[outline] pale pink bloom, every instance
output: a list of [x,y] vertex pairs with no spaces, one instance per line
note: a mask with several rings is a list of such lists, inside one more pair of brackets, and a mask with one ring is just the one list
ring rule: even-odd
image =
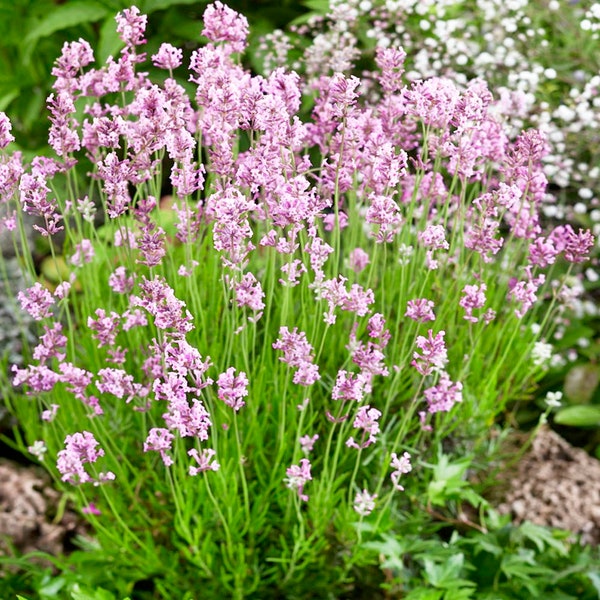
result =
[[304,493],[304,486],[308,481],[312,480],[311,471],[311,462],[305,458],[300,460],[300,464],[290,466],[286,471],[286,477],[284,481],[287,487],[291,489],[296,489],[300,500],[305,501],[309,501],[309,496]]
[[166,452],[170,451],[172,446],[172,442],[175,436],[165,428],[152,428],[149,432],[143,447],[143,452],[153,451],[157,451],[159,452],[164,464],[168,467],[173,464],[173,460]]
[[407,306],[405,316],[410,318],[415,321],[422,323],[435,320],[435,315],[433,311],[434,306],[434,302],[430,300],[422,298],[423,299],[415,299],[407,301]]
[[53,421],[56,415],[59,408],[59,404],[51,404],[50,409],[49,409],[42,411],[41,415],[41,419],[44,421],[49,422]]
[[456,403],[462,402],[462,385],[459,381],[455,383],[451,381],[447,373],[443,372],[437,384],[425,390],[424,393],[428,406],[428,412],[432,413],[443,412],[449,412]]
[[421,350],[421,353],[415,351],[413,354],[413,360],[411,363],[417,370],[423,376],[431,374],[433,372],[439,372],[444,369],[448,361],[447,352],[444,340],[445,331],[441,331],[434,336],[432,330],[429,330],[427,336],[418,336],[416,342],[417,347]]
[[473,310],[481,308],[485,305],[486,299],[485,293],[487,289],[486,285],[483,283],[480,285],[465,285],[462,291],[463,295],[459,303],[460,306],[465,309],[466,314],[465,314],[464,319],[474,323],[478,322],[478,318],[473,316]]
[[194,459],[198,466],[190,465],[188,472],[190,476],[195,476],[199,473],[210,470],[215,471],[219,470],[220,465],[217,461],[212,459],[216,454],[215,449],[203,449],[200,455],[197,449],[190,449],[187,454]]
[[151,56],[154,66],[171,71],[175,69],[181,65],[183,53],[181,49],[175,47],[168,43],[162,43],[159,48],[158,52]]
[[359,408],[353,424],[354,428],[362,430],[361,440],[357,443],[352,436],[346,441],[346,446],[358,449],[363,449],[376,442],[376,436],[380,431],[380,427],[378,421],[382,414],[378,409],[371,408],[368,404]]
[[87,239],[83,239],[79,243],[75,245],[75,251],[70,259],[71,264],[80,268],[83,264],[92,262],[94,258],[95,254],[94,248],[91,241]]
[[99,457],[104,456],[104,451],[100,448],[98,448],[99,444],[92,433],[85,431],[71,435],[67,435],[65,439],[65,449],[58,452],[57,459],[57,468],[61,475],[61,479],[74,485],[80,484],[94,481],[85,470],[85,464],[90,463],[95,463]]
[[365,251],[360,248],[356,248],[350,253],[349,262],[350,266],[357,274],[364,270],[369,263],[370,263],[369,256]]
[[377,494],[369,494],[367,490],[365,489],[361,492],[357,492],[355,497],[354,504],[354,509],[361,517],[368,516],[372,512],[375,507],[375,499],[377,498]]
[[218,0],[207,7],[203,15],[204,27],[202,34],[208,38],[211,42],[227,42],[233,52],[243,52],[247,45],[247,37],[249,33],[249,27],[247,19]]
[[406,474],[412,471],[412,466],[410,461],[411,457],[408,452],[404,452],[402,456],[398,457],[396,453],[392,453],[390,466],[392,467],[393,471],[391,474],[391,478],[394,488],[400,491],[404,491],[404,487],[398,483],[402,475]]
[[234,375],[235,371],[235,367],[230,367],[218,377],[217,383],[218,387],[218,397],[237,412],[245,405],[243,398],[248,395],[248,380],[246,374],[241,370],[237,376]]
[[319,434],[312,435],[314,436],[305,435],[299,438],[299,442],[303,452],[306,455],[313,451],[314,444],[319,438]]

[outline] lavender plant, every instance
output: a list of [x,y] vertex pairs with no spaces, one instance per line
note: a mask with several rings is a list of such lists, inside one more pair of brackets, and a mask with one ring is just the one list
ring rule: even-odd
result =
[[[302,83],[298,74],[278,67],[268,77],[254,76],[239,64],[249,30],[246,19],[217,1],[205,10],[203,34],[210,42],[193,53],[189,69],[195,93],[191,99],[172,76],[181,66],[182,51],[165,42],[150,60],[167,73],[163,83],[153,83],[143,71],[145,18],[135,6],[117,15],[117,30],[125,46],[118,56],[95,68],[92,49],[84,40],[65,44],[54,69],[54,93],[49,97],[51,157],[39,156],[26,165],[18,153],[2,153],[2,200],[9,212],[2,225],[12,232],[32,284],[17,297],[22,309],[41,325],[28,365],[13,368],[16,390],[10,403],[25,433],[27,445],[89,521],[99,544],[143,578],[152,578],[163,598],[202,592],[203,597],[294,597],[338,595],[379,560],[368,540],[401,528],[408,511],[428,495],[440,502],[440,449],[477,452],[508,403],[528,393],[553,357],[548,341],[558,315],[568,311],[573,292],[567,277],[554,278],[556,265],[567,265],[567,276],[585,260],[594,242],[591,233],[564,225],[545,231],[539,216],[545,200],[544,136],[529,129],[510,142],[486,84],[481,79],[461,89],[447,77],[404,83],[404,52],[397,47],[377,51],[379,99],[361,94],[361,80],[338,73],[317,79],[311,119],[301,121]],[[53,290],[39,283],[26,243],[24,215],[32,215],[56,262],[65,255],[70,269]],[[12,141],[9,119],[2,115],[0,131],[2,149]],[[169,199],[160,195],[167,179],[173,191]]]

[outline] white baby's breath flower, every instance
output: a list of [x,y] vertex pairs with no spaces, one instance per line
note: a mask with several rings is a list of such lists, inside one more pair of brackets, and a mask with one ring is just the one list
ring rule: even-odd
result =
[[547,393],[545,400],[546,405],[551,408],[557,408],[561,406],[560,400],[562,399],[563,395],[561,391],[551,391]]
[[40,440],[36,440],[32,445],[28,447],[28,451],[34,456],[41,462],[44,458],[44,454],[47,452],[47,448],[44,442]]
[[532,362],[536,366],[544,368],[547,368],[552,358],[552,352],[553,348],[551,344],[544,342],[540,341],[535,343],[531,353]]

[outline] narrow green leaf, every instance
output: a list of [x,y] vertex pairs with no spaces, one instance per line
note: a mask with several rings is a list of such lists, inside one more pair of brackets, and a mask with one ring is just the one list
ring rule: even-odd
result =
[[546,546],[553,548],[562,556],[568,556],[568,549],[561,541],[556,539],[550,530],[544,527],[526,521],[519,527],[523,535],[534,543],[540,552],[543,552]]

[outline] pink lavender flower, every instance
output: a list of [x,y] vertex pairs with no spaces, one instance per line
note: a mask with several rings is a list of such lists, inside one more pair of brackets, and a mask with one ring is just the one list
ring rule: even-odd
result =
[[105,368],[98,371],[99,380],[96,382],[96,386],[101,393],[108,393],[113,395],[117,398],[121,399],[125,398],[126,403],[130,403],[135,396],[146,396],[147,390],[142,389],[141,385],[134,382],[133,376],[121,369],[109,368]]
[[151,56],[154,66],[171,71],[181,66],[183,53],[181,49],[175,47],[168,43],[162,43],[159,48],[158,52]]
[[199,473],[210,470],[215,471],[219,470],[220,464],[215,460],[211,460],[216,454],[215,449],[203,449],[201,456],[196,449],[190,449],[188,453],[196,462],[198,466],[190,465],[188,472],[190,476],[195,476]]
[[52,390],[56,384],[61,380],[60,375],[56,373],[43,364],[39,365],[30,365],[24,369],[19,369],[16,365],[12,365],[11,369],[14,374],[12,385],[16,387],[25,384],[30,388],[27,393],[30,395],[34,392],[46,392]]
[[173,290],[162,277],[156,276],[151,281],[143,277],[140,285],[140,296],[130,296],[131,306],[138,306],[148,311],[154,318],[154,323],[157,328],[162,330],[173,329],[176,334],[183,335],[193,329],[192,315],[185,307],[185,303],[177,299]]
[[62,48],[61,55],[56,61],[51,73],[57,80],[53,87],[58,90],[63,90],[74,91],[77,86],[76,78],[80,73],[83,68],[93,62],[94,58],[92,49],[88,42],[80,38],[77,42],[65,42]]
[[551,238],[547,238],[540,236],[531,241],[529,248],[529,259],[531,264],[543,268],[554,263],[559,252]]
[[[323,218],[324,231],[333,231],[336,227],[336,217],[335,213],[328,213]],[[339,212],[337,216],[337,225],[340,231],[344,229],[348,226],[348,219],[347,215],[343,212]]]
[[125,267],[119,265],[109,277],[108,282],[110,287],[115,293],[124,294],[129,292],[133,289],[134,283],[134,275],[128,276]]
[[166,453],[171,450],[173,440],[175,436],[169,431],[163,428],[152,428],[149,432],[143,447],[143,452],[153,451],[157,451],[159,452],[165,466],[170,467],[173,463],[172,458]]
[[170,429],[176,429],[181,437],[194,437],[201,441],[207,440],[209,436],[209,430],[212,425],[209,413],[201,400],[193,399],[190,407],[190,405],[185,397],[173,397],[169,399],[168,407],[168,411],[162,415],[165,422]]
[[426,255],[426,265],[430,270],[434,270],[438,268],[438,261],[433,258],[433,251],[441,249],[449,250],[449,244],[446,240],[444,227],[440,225],[428,225],[426,229],[418,234],[418,238],[424,247],[428,248]]
[[247,305],[252,311],[259,312],[263,310],[265,306],[263,299],[265,295],[260,282],[256,278],[252,273],[246,273],[239,282],[234,283],[235,298],[235,302],[240,309]]
[[[67,435],[65,439],[65,449],[58,452],[57,459],[57,469],[62,475],[61,479],[74,485],[94,481],[92,477],[85,471],[85,464],[94,464],[100,457],[104,456],[104,451],[98,447],[99,443],[95,439],[93,434],[87,431],[83,431],[71,435]],[[99,474],[109,479],[115,476],[109,472],[104,474]]]
[[72,286],[72,282],[76,280],[73,272],[70,277],[70,281],[64,281],[59,284],[56,288],[54,292],[54,296],[59,299],[63,299],[67,297]]
[[433,249],[449,249],[449,245],[445,238],[445,231],[443,226],[439,225],[428,225],[424,231],[418,233],[418,239],[425,247]]
[[442,372],[440,379],[436,385],[425,390],[424,394],[428,404],[428,413],[449,412],[456,403],[462,402],[462,384],[459,382],[453,383],[446,372]]
[[375,508],[375,499],[377,498],[377,494],[371,494],[365,489],[361,492],[357,492],[355,497],[354,504],[354,510],[362,517],[368,516]]
[[434,306],[434,302],[430,300],[422,298],[423,299],[415,299],[407,301],[407,306],[405,316],[410,318],[415,321],[422,323],[435,320],[435,315],[433,311]]
[[478,223],[471,225],[466,228],[464,241],[465,247],[470,249],[480,254],[484,263],[490,263],[493,259],[492,257],[498,253],[504,242],[503,238],[495,237],[501,224],[496,220],[485,217]]
[[45,333],[41,336],[39,345],[34,348],[33,354],[33,358],[42,364],[51,358],[56,358],[60,361],[64,360],[65,356],[63,351],[67,343],[67,339],[62,333],[62,325],[57,322],[50,327],[44,324],[44,329]]
[[413,354],[413,360],[411,363],[421,375],[428,375],[434,372],[438,372],[443,370],[448,361],[447,352],[444,340],[445,331],[441,331],[434,336],[432,330],[429,330],[427,336],[418,336],[416,342],[417,347],[421,350],[422,355],[415,351]]
[[369,392],[371,388],[371,379],[368,375],[352,373],[342,369],[338,371],[335,384],[332,390],[332,396],[333,400],[352,401],[361,402],[365,394]]
[[302,274],[308,271],[300,259],[296,259],[281,266],[281,270],[287,277],[287,279],[279,279],[280,284],[287,287],[294,287],[300,283],[299,280]]
[[401,48],[387,48],[377,47],[376,52],[376,63],[381,73],[379,76],[379,82],[385,93],[390,94],[398,91],[403,87],[402,78],[404,70],[404,62],[406,58],[406,52]]
[[217,383],[218,387],[218,397],[237,412],[246,404],[242,399],[248,395],[248,380],[246,374],[241,370],[238,376],[235,376],[235,367],[230,367],[218,377]]
[[589,230],[583,230],[581,228],[577,234],[570,225],[563,225],[555,228],[549,237],[554,243],[558,251],[563,252],[567,261],[574,263],[580,263],[585,261],[589,257],[589,253],[594,245],[594,237]]
[[390,340],[391,336],[390,332],[385,328],[386,322],[384,316],[380,313],[375,313],[369,318],[367,326],[368,336],[373,339],[379,339],[379,348],[385,348]]
[[[89,405],[89,400],[86,396],[85,392],[87,387],[91,382],[93,378],[93,374],[86,370],[76,367],[72,364],[67,362],[61,362],[59,366],[60,374],[60,380],[65,383],[68,391],[73,394],[79,400]],[[102,414],[101,411],[96,410],[96,414]],[[93,400],[91,405],[96,405]]]
[[78,133],[76,128],[77,122],[72,116],[76,111],[73,99],[70,92],[66,91],[60,91],[56,94],[51,94],[47,99],[47,104],[50,114],[50,119],[51,125],[48,138],[49,144],[53,148],[57,155],[63,157],[80,149],[81,145]]
[[82,508],[81,510],[82,514],[86,514],[98,516],[102,514],[101,512],[93,502],[92,502]]
[[358,449],[363,449],[376,442],[376,436],[380,431],[380,427],[378,421],[382,414],[378,409],[371,408],[368,404],[359,408],[353,424],[354,428],[362,430],[361,439],[358,444],[352,436],[346,441],[346,446]]
[[126,310],[122,315],[122,327],[124,331],[128,331],[135,327],[144,327],[149,323],[144,313],[139,309],[135,308]]
[[104,309],[99,308],[95,312],[97,318],[88,317],[87,326],[95,332],[93,335],[97,341],[99,347],[115,345],[116,337],[119,332],[119,327],[121,318],[118,313],[112,312],[108,316]]
[[242,15],[232,10],[218,0],[212,4],[208,5],[203,15],[204,27],[202,34],[208,38],[211,42],[228,42],[233,52],[243,52],[247,44],[246,40],[249,33],[249,28],[247,19]]
[[378,343],[374,343],[370,341],[366,343],[357,340],[353,331],[350,337],[350,343],[346,346],[351,352],[353,362],[359,366],[364,377],[369,383],[365,388],[365,391],[370,391],[370,382],[373,375],[379,375],[386,376],[390,373],[384,363],[385,356],[382,350],[382,345]]
[[83,239],[80,243],[76,244],[74,252],[70,259],[71,264],[80,268],[83,264],[92,262],[94,258],[95,254],[94,248],[91,241],[87,239]]
[[319,439],[319,434],[312,435],[314,436],[305,435],[299,438],[299,442],[303,452],[306,455],[313,451],[314,446],[315,442]]
[[150,223],[142,228],[142,233],[137,242],[138,248],[142,257],[136,261],[149,267],[154,267],[160,264],[163,258],[166,254],[165,232],[161,227],[157,227],[152,223]]
[[454,83],[449,78],[433,77],[432,78],[413,82],[410,89],[405,92],[406,109],[408,113],[423,121],[427,125],[436,128],[446,128],[453,116],[460,96],[460,92]]
[[120,38],[126,45],[129,48],[146,43],[144,37],[147,21],[147,16],[141,14],[137,7],[133,6],[117,14],[116,18],[117,24],[117,32]]
[[463,296],[458,304],[463,308],[464,308],[466,313],[464,319],[474,323],[478,322],[478,318],[473,316],[473,310],[481,308],[485,305],[486,299],[485,293],[487,289],[486,285],[483,283],[480,285],[467,285],[462,289]]
[[54,303],[54,299],[50,293],[43,285],[38,282],[29,288],[18,293],[17,296],[22,309],[26,311],[34,320],[39,321],[45,318],[52,316],[51,309]]
[[365,217],[366,221],[374,225],[378,225],[378,229],[376,235],[376,243],[388,243],[392,242],[394,236],[402,222],[398,205],[392,198],[385,196],[373,193],[369,195],[370,204]]
[[281,327],[279,331],[279,339],[271,345],[274,349],[282,351],[284,355],[278,359],[286,363],[291,366],[299,368],[306,363],[310,363],[314,360],[313,347],[308,341],[304,332],[299,332],[296,327],[290,332],[287,327]]
[[537,300],[536,294],[539,288],[545,281],[545,275],[541,274],[534,278],[531,272],[531,267],[526,267],[527,281],[516,281],[512,280],[509,284],[510,289],[507,297],[517,302],[521,305],[515,311],[516,317],[522,318]]
[[369,263],[370,263],[369,256],[363,249],[359,248],[355,248],[350,254],[349,261],[350,268],[352,268],[357,274],[364,270]]
[[309,501],[309,496],[304,493],[304,487],[308,481],[312,480],[311,471],[311,462],[305,458],[300,460],[300,464],[290,466],[286,471],[287,476],[284,480],[286,487],[297,490],[298,496],[301,501]]
[[390,466],[392,467],[393,471],[391,474],[392,483],[395,489],[400,491],[404,491],[404,487],[398,483],[402,475],[406,474],[412,471],[412,466],[410,461],[411,457],[408,452],[404,452],[402,456],[398,457],[396,453],[392,453]]
[[54,404],[51,404],[49,409],[42,411],[41,415],[41,419],[44,421],[49,422],[53,421],[56,415],[60,405],[52,403]]
[[320,379],[319,368],[316,364],[309,362],[302,362],[297,368],[297,370],[294,374],[293,379],[293,383],[304,386],[310,386]]
[[0,149],[4,148],[15,139],[10,133],[12,126],[10,121],[4,112],[0,112]]

